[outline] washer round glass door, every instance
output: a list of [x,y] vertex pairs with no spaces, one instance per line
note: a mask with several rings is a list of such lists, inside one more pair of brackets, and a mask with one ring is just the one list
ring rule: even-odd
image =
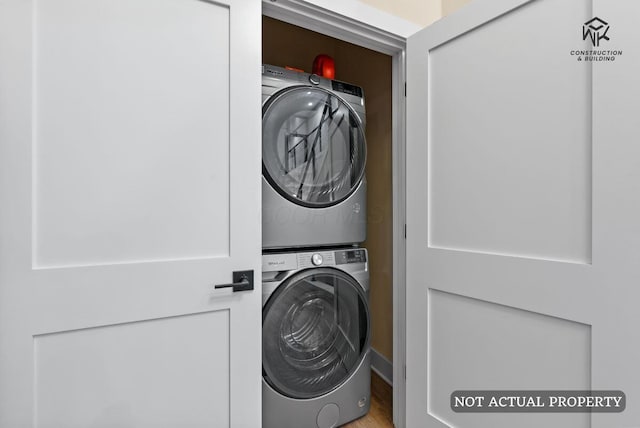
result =
[[288,279],[274,291],[263,310],[263,377],[276,391],[291,398],[304,399],[320,396],[335,389],[345,382],[359,366],[369,347],[369,311],[366,296],[361,286],[349,275],[333,268],[317,268],[299,272]]
[[330,91],[317,87],[300,86],[286,89],[273,96],[263,107],[263,173],[273,188],[286,198],[300,205],[317,208],[326,207],[339,203],[353,193],[359,184],[364,174],[366,159],[366,145],[364,132],[360,120],[354,110],[342,99]]

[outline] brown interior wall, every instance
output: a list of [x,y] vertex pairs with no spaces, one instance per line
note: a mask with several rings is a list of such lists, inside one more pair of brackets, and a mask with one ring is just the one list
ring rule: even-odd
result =
[[392,255],[393,240],[392,229],[392,57],[263,16],[263,63],[280,66],[292,66],[310,73],[315,55],[323,53],[334,58],[336,66],[336,79],[361,86],[364,90],[367,116],[366,134],[368,154],[366,172],[368,185],[367,202],[368,213],[367,240],[363,245],[369,252],[371,283],[370,301],[372,316],[372,346],[391,361],[393,356]]

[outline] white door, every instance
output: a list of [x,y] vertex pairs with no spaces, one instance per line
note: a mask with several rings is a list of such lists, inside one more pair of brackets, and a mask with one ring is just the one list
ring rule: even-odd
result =
[[[637,25],[640,3],[634,0],[474,0],[470,5],[408,39],[407,256],[407,427],[540,428],[624,428],[640,426],[640,333],[640,271],[640,152],[638,118],[640,107],[640,50]],[[457,390],[592,390],[622,390],[629,401],[623,413],[509,413],[456,413],[450,408],[450,394]],[[610,59],[590,62],[580,50],[605,50],[594,55]]]
[[235,292],[213,286],[232,282],[232,271],[253,270],[260,279],[260,0],[6,0],[0,6],[0,428],[179,427],[260,427],[260,362],[261,296],[259,280],[252,291]]

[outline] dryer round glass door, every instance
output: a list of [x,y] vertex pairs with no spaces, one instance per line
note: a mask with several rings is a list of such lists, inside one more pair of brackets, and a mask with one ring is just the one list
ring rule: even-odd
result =
[[369,311],[366,296],[363,289],[351,276],[332,268],[317,268],[299,272],[287,280],[274,291],[263,309],[263,376],[270,386],[283,395],[298,399],[307,399],[323,395],[335,389],[345,382],[358,367],[369,349]]
[[293,87],[284,90],[270,98],[263,108],[263,173],[273,188],[286,198],[300,205],[310,207],[326,207],[336,204],[345,199],[357,188],[364,174],[366,159],[366,143],[361,121],[349,104],[332,92],[318,87]]

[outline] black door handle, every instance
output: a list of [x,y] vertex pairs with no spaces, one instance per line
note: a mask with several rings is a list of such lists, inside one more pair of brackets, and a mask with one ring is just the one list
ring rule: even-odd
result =
[[226,288],[232,288],[234,292],[254,290],[254,274],[253,270],[248,270],[246,271],[233,271],[232,281],[234,282],[227,284],[221,284],[215,285],[215,289]]

